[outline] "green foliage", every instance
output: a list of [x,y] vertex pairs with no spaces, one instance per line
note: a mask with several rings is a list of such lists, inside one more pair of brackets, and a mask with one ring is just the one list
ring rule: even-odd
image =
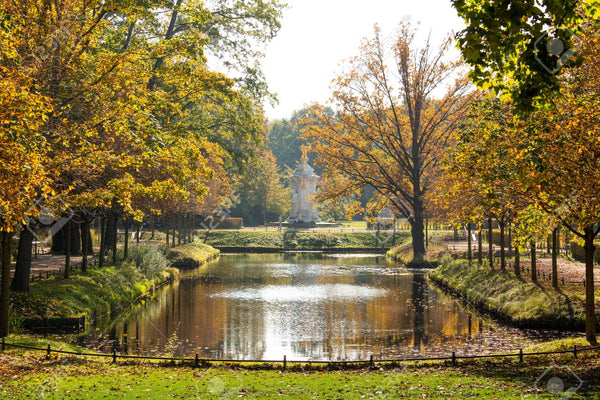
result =
[[238,177],[234,187],[240,203],[232,210],[232,215],[243,218],[245,226],[254,226],[277,221],[280,216],[285,219],[291,209],[291,189],[284,185],[284,174],[280,173],[272,152],[266,151],[265,153],[247,162],[244,166],[244,173]]
[[[580,1],[528,0],[520,1],[507,0],[500,2],[492,0],[453,0],[453,4],[459,14],[465,21],[467,28],[457,34],[459,47],[465,60],[471,67],[470,76],[473,81],[485,89],[490,88],[497,92],[510,96],[521,110],[530,110],[538,103],[548,101],[547,97],[555,94],[560,87],[557,73],[562,68],[568,68],[576,64],[577,57],[567,57],[562,61],[558,59],[573,47],[574,34],[578,32],[586,17],[580,9]],[[552,55],[546,48],[553,40],[560,40],[564,48],[558,56]]]
[[[579,261],[585,263],[585,250],[583,246],[579,243],[575,241],[570,243],[571,253],[574,259]],[[595,242],[596,248],[594,254],[594,259],[596,264],[600,264],[600,242]]]
[[128,257],[125,262],[128,263],[132,263],[144,276],[152,278],[163,272],[168,265],[168,261],[166,258],[157,246],[150,244],[143,244],[129,248]]
[[308,109],[303,109],[293,113],[290,119],[283,119],[270,122],[267,127],[267,134],[268,140],[267,144],[268,148],[274,155],[281,170],[294,170],[302,157],[301,146],[306,145],[307,141],[301,138],[299,123],[308,113]]

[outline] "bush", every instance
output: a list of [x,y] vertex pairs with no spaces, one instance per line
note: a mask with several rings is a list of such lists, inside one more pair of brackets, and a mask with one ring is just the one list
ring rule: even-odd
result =
[[161,273],[170,264],[166,258],[161,252],[157,245],[143,244],[138,246],[132,247],[129,251],[126,261],[134,264],[137,269],[145,276],[151,278]]
[[[573,241],[570,245],[571,249],[571,253],[574,259],[585,263],[585,250],[583,246]],[[596,264],[600,264],[600,243],[595,243],[596,249],[594,255],[594,260]]]
[[243,219],[241,218],[224,218],[224,219],[220,221],[216,227],[216,229],[241,229],[243,225]]

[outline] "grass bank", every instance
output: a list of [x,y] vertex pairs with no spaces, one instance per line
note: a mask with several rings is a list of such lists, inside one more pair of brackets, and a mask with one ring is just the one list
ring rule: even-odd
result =
[[[552,288],[547,282],[533,283],[524,276],[520,277],[516,276],[511,272],[492,271],[485,262],[481,267],[477,262],[470,263],[466,260],[455,260],[449,257],[444,257],[438,267],[429,273],[429,277],[438,284],[458,294],[477,308],[482,309],[516,326],[521,327],[579,330],[583,330],[585,326],[584,291],[582,285],[560,285],[558,289]],[[596,290],[596,297],[600,299],[600,290]]]
[[[427,251],[425,258],[425,266],[435,267],[443,256],[448,253],[446,246],[441,244],[443,240],[450,240],[453,231],[439,230],[429,232],[429,240],[426,251]],[[413,260],[412,240],[408,232],[408,236],[407,240],[397,243],[387,251],[386,256],[399,263],[408,264]]]
[[[54,356],[47,361],[42,353],[9,348],[0,355],[0,394],[2,398],[21,399],[132,399],[137,398],[160,399],[170,398],[205,399],[239,398],[260,399],[290,398],[295,399],[321,398],[334,399],[393,399],[402,398],[453,399],[476,398],[492,399],[509,398],[531,399],[542,398],[557,398],[555,387],[548,385],[560,378],[565,390],[573,388],[568,394],[571,399],[597,398],[600,391],[600,382],[597,378],[600,368],[599,352],[581,353],[575,360],[571,354],[525,358],[522,363],[515,359],[503,359],[459,361],[456,365],[441,362],[421,363],[406,363],[393,366],[382,364],[373,369],[337,370],[327,368],[317,369],[305,363],[291,366],[287,371],[240,368],[236,365],[214,365],[210,367],[197,368],[142,362],[119,364],[70,356]],[[559,349],[572,344],[559,342],[544,345],[548,349]],[[30,344],[44,347],[45,341],[35,338]]]
[[220,251],[209,245],[198,242],[192,242],[170,249],[167,258],[172,262],[180,262],[193,261],[200,265],[204,264],[209,261],[214,259],[220,255]]
[[402,243],[410,239],[410,234],[406,232],[397,233],[393,236],[382,232],[377,236],[375,232],[330,232],[308,231],[261,231],[239,230],[233,231],[225,230],[210,232],[206,244],[216,247],[259,249],[294,249],[299,250],[322,249],[360,249],[389,248],[395,244]]
[[87,319],[97,315],[107,319],[134,304],[141,298],[151,293],[157,285],[176,276],[177,270],[169,267],[169,262],[155,245],[141,245],[130,249],[129,257],[119,265],[100,268],[96,266],[90,266],[86,275],[74,270],[70,279],[57,276],[32,283],[28,293],[11,293],[11,320],[14,328],[18,328],[24,318],[42,319],[85,315]]

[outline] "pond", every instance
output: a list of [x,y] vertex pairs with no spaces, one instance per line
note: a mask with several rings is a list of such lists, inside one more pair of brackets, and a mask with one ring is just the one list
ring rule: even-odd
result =
[[194,357],[197,353],[201,358],[281,360],[285,354],[289,360],[366,360],[372,355],[377,359],[399,359],[411,357],[450,355],[453,351],[461,355],[515,351],[529,344],[558,336],[556,332],[525,331],[499,325],[428,283],[423,271],[406,269],[380,255],[356,254],[283,253],[282,254],[222,255],[219,260],[194,271],[183,272],[181,279],[160,290],[157,299],[137,307],[122,318],[93,327],[84,340],[86,346],[111,352],[114,345],[121,353]]

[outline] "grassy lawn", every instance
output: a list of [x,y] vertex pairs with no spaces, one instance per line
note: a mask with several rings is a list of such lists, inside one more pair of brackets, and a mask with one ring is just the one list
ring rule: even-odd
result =
[[196,242],[189,243],[175,247],[170,249],[167,258],[171,261],[181,261],[189,259],[196,261],[200,264],[202,264],[216,257],[219,253],[219,251],[208,245],[196,241]]
[[[43,353],[34,353],[27,350],[10,349],[0,354],[0,397],[15,399],[166,399],[170,398],[201,399],[241,398],[258,399],[292,398],[297,399],[325,398],[330,399],[392,399],[401,398],[454,399],[477,398],[495,399],[516,398],[524,399],[557,398],[555,387],[547,384],[560,380],[568,388],[576,388],[573,399],[596,398],[600,393],[600,382],[597,378],[600,368],[599,352],[582,353],[576,360],[572,355],[551,356],[526,359],[520,364],[517,359],[459,362],[455,367],[445,363],[414,364],[410,363],[392,367],[380,364],[374,369],[365,368],[346,371],[310,368],[305,365],[291,365],[287,372],[276,369],[263,370],[258,366],[243,369],[238,366],[213,366],[193,369],[189,366],[163,366],[150,362],[114,365],[107,361],[92,361],[79,358],[63,356],[45,360]],[[570,346],[572,343],[545,344],[544,350]]]
[[[557,289],[552,288],[550,281],[541,279],[536,283],[531,282],[530,278],[526,273],[516,277],[510,269],[504,272],[490,270],[486,262],[481,266],[476,262],[470,263],[466,260],[453,260],[449,258],[444,258],[437,269],[429,273],[430,278],[441,285],[459,293],[468,301],[479,307],[510,320],[517,325],[524,327],[549,328],[553,327],[567,329],[583,329],[585,318],[584,302],[585,298],[584,286],[580,284],[560,284]],[[596,288],[596,298],[600,301],[600,288]],[[600,310],[596,310],[599,318]]]
[[394,243],[402,243],[410,238],[410,234],[406,232],[401,232],[392,237],[382,232],[378,238],[374,232],[332,232],[310,231],[260,231],[238,230],[216,230],[211,232],[206,243],[216,247],[243,247],[295,249],[350,248],[370,248],[389,247]]

